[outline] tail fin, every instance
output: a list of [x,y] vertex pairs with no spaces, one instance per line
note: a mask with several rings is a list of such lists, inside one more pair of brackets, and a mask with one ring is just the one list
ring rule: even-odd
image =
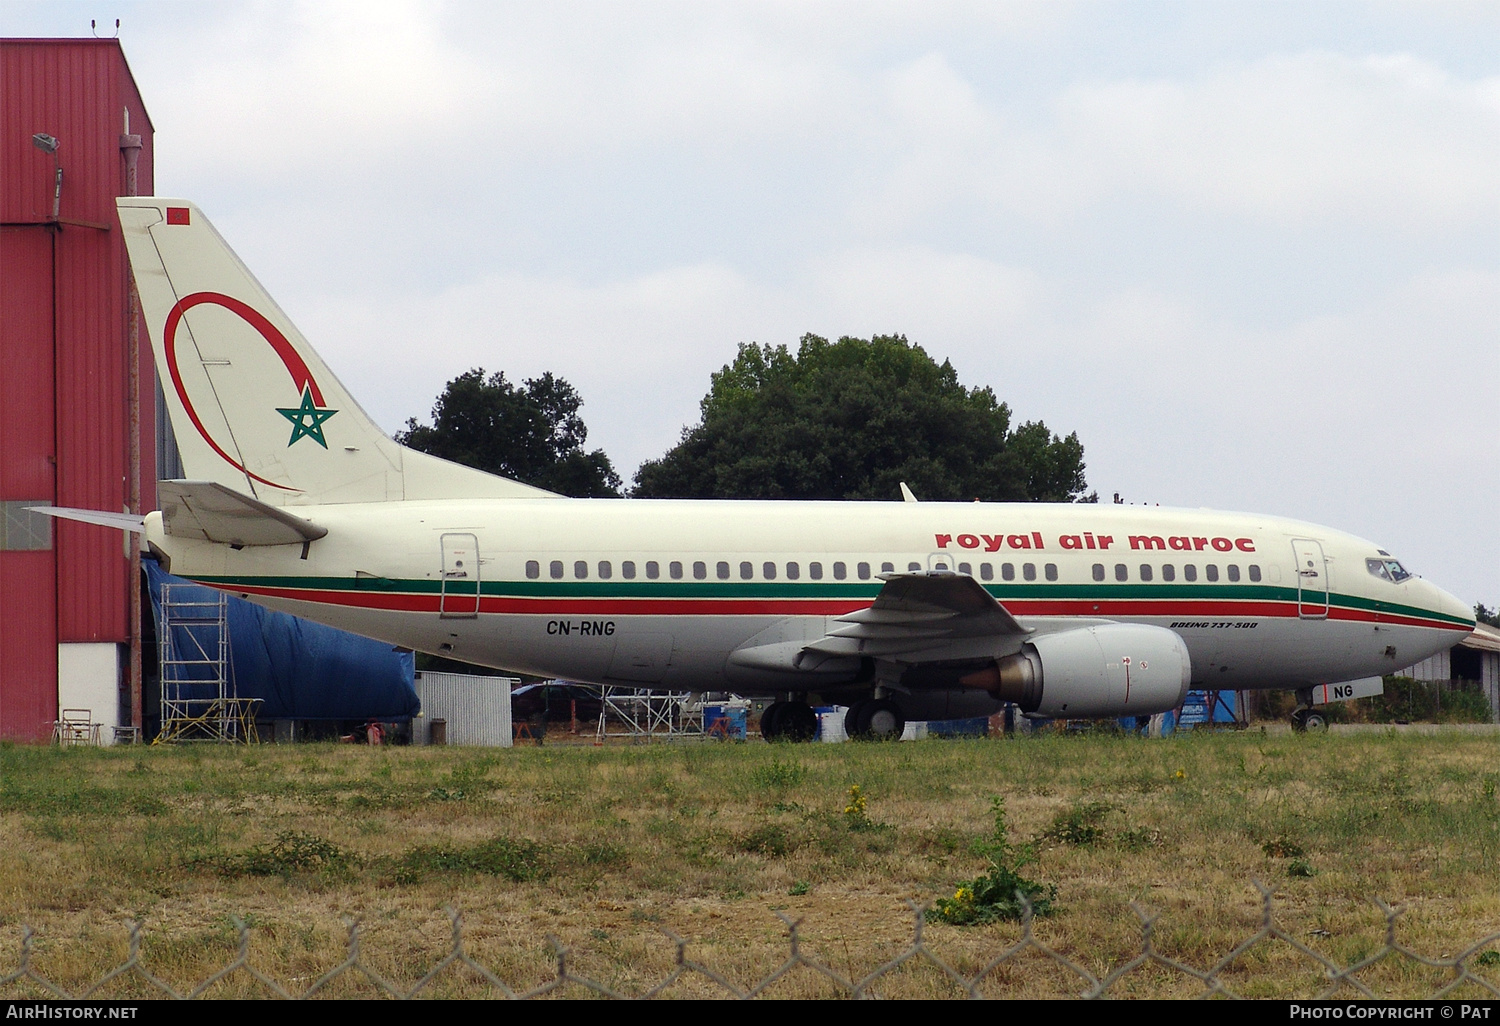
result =
[[552,497],[552,493],[403,448],[387,437],[356,403],[195,205],[183,200],[127,196],[116,203],[170,416],[188,478],[220,484],[274,506],[410,499]]

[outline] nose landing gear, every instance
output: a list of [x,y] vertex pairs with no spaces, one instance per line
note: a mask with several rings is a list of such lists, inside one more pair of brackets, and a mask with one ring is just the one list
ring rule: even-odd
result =
[[1299,733],[1308,732],[1317,733],[1326,732],[1328,724],[1325,714],[1312,706],[1312,689],[1297,689],[1298,706],[1291,715],[1290,720],[1293,731]]

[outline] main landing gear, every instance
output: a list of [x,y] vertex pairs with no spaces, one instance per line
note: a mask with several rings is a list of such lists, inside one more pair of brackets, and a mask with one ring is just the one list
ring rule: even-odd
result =
[[815,712],[803,701],[778,701],[767,707],[762,714],[760,724],[761,734],[766,741],[810,742],[817,733],[817,720]]
[[862,740],[899,740],[905,728],[905,717],[898,705],[887,699],[860,700],[851,706],[845,716],[845,730],[849,737]]

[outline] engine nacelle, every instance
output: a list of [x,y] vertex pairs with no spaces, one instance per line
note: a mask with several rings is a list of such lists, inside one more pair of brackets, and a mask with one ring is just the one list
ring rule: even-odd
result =
[[1106,717],[1155,714],[1176,708],[1184,700],[1191,681],[1190,655],[1181,637],[1167,629],[1148,625],[1110,624],[1035,636],[1020,652],[998,661],[993,667],[964,678],[966,686],[985,688],[1000,699],[1018,704],[1023,711],[1050,717]]

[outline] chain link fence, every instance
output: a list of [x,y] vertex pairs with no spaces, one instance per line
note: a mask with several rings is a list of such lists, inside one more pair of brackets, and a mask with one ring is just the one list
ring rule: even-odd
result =
[[[1198,968],[1163,954],[1155,941],[1158,918],[1132,902],[1140,927],[1140,951],[1100,976],[1037,937],[1028,905],[1017,936],[975,971],[962,972],[927,942],[925,906],[910,902],[914,922],[908,944],[893,957],[859,977],[844,973],[804,950],[800,921],[776,912],[787,927],[786,959],[764,978],[747,986],[689,956],[689,941],[668,930],[661,931],[676,951],[671,970],[649,987],[626,990],[575,971],[571,951],[553,936],[547,938],[553,953],[551,976],[531,987],[515,987],[467,953],[461,913],[448,909],[452,940],[424,975],[407,985],[391,979],[363,955],[361,923],[348,919],[343,960],[302,989],[289,988],[255,965],[252,956],[253,928],[236,919],[237,952],[226,965],[189,990],[173,986],[152,971],[142,950],[145,933],[140,922],[127,922],[129,949],[126,959],[87,987],[69,992],[35,968],[37,934],[28,926],[22,932],[17,968],[0,976],[0,998],[107,999],[122,995],[162,999],[190,999],[218,996],[225,984],[240,977],[236,996],[262,996],[292,1000],[339,996],[336,987],[356,983],[361,994],[402,1000],[438,996],[437,984],[455,974],[468,976],[470,995],[513,999],[584,995],[610,999],[647,999],[680,996],[749,999],[773,995],[773,988],[801,970],[816,977],[818,996],[875,999],[890,996],[883,987],[917,967],[936,975],[950,996],[975,999],[1017,997],[1005,978],[1035,973],[1038,959],[1068,982],[1065,991],[1081,998],[1160,996],[1163,980],[1175,983],[1181,996],[1245,998],[1227,979],[1232,968],[1266,945],[1286,945],[1281,955],[1300,960],[1316,981],[1308,993],[1256,993],[1252,996],[1288,999],[1413,999],[1500,998],[1500,987],[1483,973],[1485,966],[1500,965],[1500,933],[1490,934],[1452,957],[1432,957],[1413,950],[1396,939],[1401,910],[1377,901],[1385,922],[1383,945],[1350,964],[1342,966],[1298,940],[1276,920],[1271,889],[1254,880],[1261,897],[1260,926],[1213,965]],[[1144,973],[1153,976],[1152,994],[1142,994],[1126,983]],[[1398,962],[1402,970],[1375,983],[1369,977]],[[1428,981],[1417,993],[1406,990],[1421,979]],[[1026,973],[1006,973],[1021,965]]]

